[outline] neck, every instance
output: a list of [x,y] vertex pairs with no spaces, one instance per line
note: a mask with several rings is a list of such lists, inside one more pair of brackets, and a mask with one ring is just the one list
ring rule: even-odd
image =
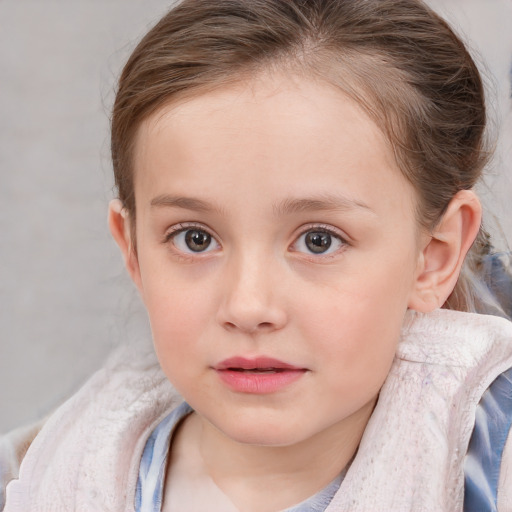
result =
[[375,404],[375,399],[351,416],[299,442],[286,446],[270,446],[252,445],[238,442],[228,437],[197,414],[191,418],[190,433],[198,444],[205,469],[217,485],[241,511],[268,511],[282,509],[303,501],[326,486],[340,474],[354,456],[367,423]]

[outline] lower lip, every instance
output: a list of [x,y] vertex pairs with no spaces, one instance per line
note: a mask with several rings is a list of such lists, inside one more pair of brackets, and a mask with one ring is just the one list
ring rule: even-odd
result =
[[237,371],[226,369],[228,370],[217,370],[219,377],[228,387],[237,392],[255,394],[267,394],[276,392],[281,390],[300,379],[305,374],[306,370],[300,369],[295,370],[289,369],[273,373],[269,372],[265,373]]

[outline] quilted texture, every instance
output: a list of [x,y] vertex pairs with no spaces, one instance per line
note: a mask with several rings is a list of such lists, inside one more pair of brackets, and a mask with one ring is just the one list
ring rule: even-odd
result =
[[474,422],[476,407],[484,391],[499,374],[512,366],[512,324],[505,320],[488,316],[440,310],[428,315],[410,313],[403,331],[403,338],[390,374],[382,389],[377,406],[365,431],[358,454],[328,511],[378,511],[382,510],[426,512],[456,512],[462,510],[464,484],[463,463]]
[[[484,391],[498,374],[512,366],[512,324],[501,318],[442,310],[426,315],[408,313],[396,357],[364,435],[357,455],[327,511],[375,511],[456,512],[463,509],[463,462],[474,421],[476,406]],[[6,512],[70,512],[132,512],[139,461],[146,440],[157,423],[181,401],[150,355],[146,359],[127,351],[99,372],[73,397],[51,417],[30,447],[21,466],[20,477],[8,484]],[[500,483],[510,487],[505,477]]]

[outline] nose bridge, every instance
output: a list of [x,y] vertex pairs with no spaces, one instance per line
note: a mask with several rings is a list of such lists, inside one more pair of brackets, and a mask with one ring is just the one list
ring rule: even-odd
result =
[[253,332],[259,330],[272,330],[281,328],[286,320],[284,305],[280,302],[276,281],[277,265],[270,253],[254,245],[235,251],[227,263],[228,269],[224,285],[225,289],[224,300],[221,309],[221,321],[226,327],[237,328],[246,332]]

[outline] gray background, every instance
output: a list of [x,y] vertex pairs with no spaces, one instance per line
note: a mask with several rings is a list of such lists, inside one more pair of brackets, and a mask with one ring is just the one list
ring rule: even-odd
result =
[[[107,203],[113,196],[108,137],[108,112],[112,101],[114,83],[122,63],[145,30],[168,8],[168,0],[0,0],[0,433],[40,417],[72,393],[99,366],[113,347],[122,343],[150,343],[149,332],[142,307],[122,267],[121,259],[106,227]],[[487,186],[480,189],[489,211],[488,218],[499,218],[502,229],[493,228],[499,248],[512,241],[512,118],[509,77],[512,54],[512,2],[508,0],[430,0],[432,5],[444,12],[462,28],[483,66],[487,79],[496,133],[500,133],[497,156],[488,172]]]

